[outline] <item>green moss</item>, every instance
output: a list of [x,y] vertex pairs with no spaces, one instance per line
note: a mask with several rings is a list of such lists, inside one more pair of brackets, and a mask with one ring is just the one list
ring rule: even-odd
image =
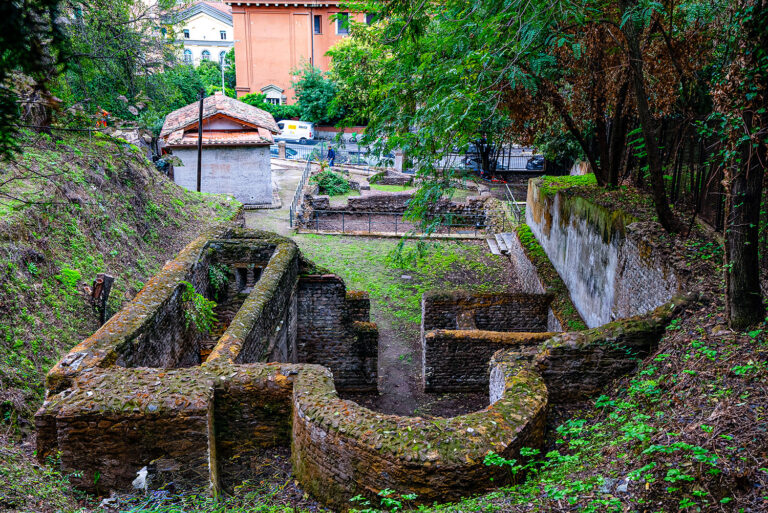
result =
[[539,190],[543,197],[552,197],[561,190],[578,187],[589,187],[596,186],[596,179],[594,174],[586,174],[588,175],[566,176],[543,176],[538,179]]
[[526,255],[535,267],[539,276],[543,281],[547,291],[553,293],[554,297],[551,307],[553,312],[560,322],[565,330],[576,331],[586,329],[587,327],[571,300],[567,287],[533,234],[528,225],[522,223],[516,227],[516,233]]

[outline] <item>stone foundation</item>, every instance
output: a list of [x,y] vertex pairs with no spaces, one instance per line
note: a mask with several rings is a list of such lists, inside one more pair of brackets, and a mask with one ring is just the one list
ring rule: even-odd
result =
[[[336,387],[358,390],[375,383],[376,326],[369,322],[367,294],[347,291],[338,276],[320,273],[301,257],[292,241],[268,233],[225,228],[210,231],[189,245],[154,278],[128,306],[61,360],[48,375],[48,397],[36,416],[39,459],[59,453],[63,472],[76,473],[71,482],[80,488],[100,493],[129,489],[137,471],[146,466],[156,486],[173,481],[176,491],[227,492],[258,471],[258,455],[267,447],[291,445],[294,476],[307,491],[327,505],[344,511],[355,494],[373,497],[384,488],[417,495],[420,502],[457,500],[502,484],[508,476],[506,469],[482,464],[489,451],[518,460],[520,448],[541,445],[548,400],[559,401],[596,393],[605,383],[627,371],[652,348],[679,306],[667,305],[647,317],[611,324],[600,330],[557,336],[513,330],[546,326],[548,295],[430,295],[425,317],[434,370],[443,374],[449,387],[489,385],[491,404],[481,411],[449,419],[392,416],[377,413],[338,397]],[[210,354],[195,365],[179,366],[179,355],[195,354],[198,339],[182,330],[172,314],[181,280],[189,280],[201,294],[211,295],[210,265],[223,265],[236,284],[218,292],[228,313],[246,295]],[[492,326],[500,332],[432,330],[442,326],[465,325],[471,321],[476,326]],[[506,348],[494,354],[488,379],[482,371],[495,344]],[[306,363],[268,362],[277,357]],[[448,376],[463,367],[463,376]],[[176,349],[163,352],[166,342]],[[162,365],[136,367],[150,362]]]

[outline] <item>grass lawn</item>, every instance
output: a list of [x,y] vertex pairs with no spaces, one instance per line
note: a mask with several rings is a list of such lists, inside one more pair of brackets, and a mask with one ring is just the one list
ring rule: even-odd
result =
[[371,184],[370,186],[371,190],[386,192],[401,192],[414,191],[417,189],[412,186],[390,185]]
[[294,238],[308,258],[338,274],[345,280],[349,288],[369,291],[374,311],[391,315],[399,326],[418,330],[421,319],[420,301],[423,293],[430,290],[449,290],[459,288],[478,291],[501,290],[511,284],[508,259],[490,254],[486,246],[480,242],[432,241],[420,244],[415,241],[407,241],[398,256],[395,251],[402,240],[396,239],[329,236],[302,233]]

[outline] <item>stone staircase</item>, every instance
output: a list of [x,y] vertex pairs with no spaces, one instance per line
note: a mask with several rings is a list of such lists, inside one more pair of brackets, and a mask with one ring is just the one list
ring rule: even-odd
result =
[[492,254],[497,255],[503,254],[508,255],[512,246],[512,238],[516,235],[512,233],[502,233],[500,234],[495,234],[493,238],[486,239],[486,241]]

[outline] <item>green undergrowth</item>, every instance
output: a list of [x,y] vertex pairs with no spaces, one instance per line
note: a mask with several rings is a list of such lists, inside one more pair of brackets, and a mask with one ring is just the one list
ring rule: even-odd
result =
[[547,256],[544,250],[538,242],[527,224],[522,223],[516,226],[517,235],[526,255],[536,268],[539,276],[543,281],[548,292],[554,293],[554,297],[551,307],[561,321],[565,330],[574,331],[586,329],[587,327],[571,300],[567,287]]
[[451,290],[457,288],[482,292],[503,290],[509,277],[509,270],[503,257],[492,255],[480,243],[445,241],[422,242],[408,241],[404,243],[401,251],[396,251],[402,241],[395,239],[328,236],[302,233],[294,238],[309,259],[339,275],[345,280],[348,288],[368,291],[375,308],[392,316],[401,327],[417,330],[421,320],[421,297],[424,292],[436,290]]
[[[768,394],[764,385],[768,377],[768,344],[764,325],[746,334],[726,331],[718,302],[696,305],[670,323],[657,351],[641,363],[638,370],[592,400],[592,407],[584,409],[556,428],[555,444],[537,452],[522,482],[481,497],[466,500],[456,504],[433,507],[431,511],[609,511],[613,512],[634,511],[762,511],[768,503],[768,456],[764,450],[768,441]],[[507,465],[511,471],[520,469],[514,461]]]
[[0,420],[15,434],[29,432],[31,416],[41,403],[44,390],[44,376],[61,355],[98,328],[98,313],[89,300],[88,289],[99,272],[111,274],[115,279],[108,306],[108,313],[114,313],[143,287],[145,281],[180,249],[203,229],[233,217],[240,205],[229,197],[194,193],[181,188],[159,173],[137,148],[122,141],[95,134],[91,136],[37,137],[27,134],[22,142],[25,146],[16,163],[0,165],[4,179],[0,188],[0,383]]

